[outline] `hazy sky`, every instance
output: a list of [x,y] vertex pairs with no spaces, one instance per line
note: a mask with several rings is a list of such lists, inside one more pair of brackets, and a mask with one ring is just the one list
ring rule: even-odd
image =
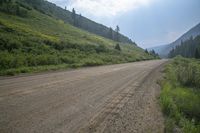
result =
[[63,7],[67,6],[67,9],[70,10],[73,8],[79,13],[80,13],[84,16],[89,18],[97,22],[105,25],[109,27],[115,28],[116,24],[120,26],[121,32],[136,42],[141,47],[145,48],[158,45],[167,44],[174,41],[184,33],[194,26],[200,22],[200,0],[48,0],[58,5],[59,6]]

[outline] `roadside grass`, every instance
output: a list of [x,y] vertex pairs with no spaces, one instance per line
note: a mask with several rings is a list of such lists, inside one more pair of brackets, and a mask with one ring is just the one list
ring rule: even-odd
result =
[[200,131],[200,94],[199,81],[200,73],[198,73],[200,70],[200,62],[199,60],[191,59],[187,59],[180,57],[176,57],[170,64],[166,66],[165,73],[165,77],[163,81],[161,83],[162,89],[160,97],[160,101],[162,110],[166,118],[165,124],[167,133],[172,133],[178,130],[179,130],[184,133],[199,133]]

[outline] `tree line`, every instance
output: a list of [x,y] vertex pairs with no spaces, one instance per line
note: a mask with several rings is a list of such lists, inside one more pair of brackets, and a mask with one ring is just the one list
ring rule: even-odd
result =
[[200,36],[198,36],[194,38],[193,37],[189,37],[191,38],[183,42],[182,40],[181,45],[176,46],[175,48],[171,50],[168,56],[171,58],[176,56],[179,55],[184,56],[182,57],[192,58],[196,58],[200,59]]
[[96,34],[104,37],[118,42],[122,42],[134,44],[136,45],[132,40],[128,38],[121,34],[120,33],[120,27],[117,25],[115,29],[109,28],[106,27],[100,24],[97,24],[97,23],[90,20],[84,17],[80,14],[76,14],[76,13],[75,9],[72,9],[71,17],[72,21],[72,24],[76,27],[83,29]]
[[158,53],[157,53],[153,50],[147,51],[149,50],[145,49],[145,53],[153,56],[157,58],[160,58]]
[[[115,30],[113,30],[110,26],[107,37],[112,40],[119,42],[120,42],[120,32],[119,34],[120,30],[120,27],[117,25]],[[81,28],[82,26],[82,21],[83,23],[82,19],[82,15],[80,14],[81,15],[76,14],[76,12],[74,8],[72,10],[71,16],[73,23],[74,26],[79,27]],[[65,9],[66,11],[66,6]]]

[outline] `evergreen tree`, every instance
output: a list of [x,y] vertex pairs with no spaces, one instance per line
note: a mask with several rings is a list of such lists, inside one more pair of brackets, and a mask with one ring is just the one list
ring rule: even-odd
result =
[[82,15],[80,14],[78,18],[77,25],[77,26],[81,28],[82,26]]
[[13,1],[11,0],[0,0],[0,4],[7,3],[9,3]]
[[112,41],[113,39],[113,30],[110,26],[109,30],[109,34],[108,36]]
[[73,21],[73,25],[76,26],[76,12],[74,8],[73,7],[71,16]]
[[116,32],[116,41],[120,42],[118,41],[120,41],[119,37],[119,33],[120,29],[118,25],[117,25],[115,30]]
[[199,59],[200,57],[200,52],[198,48],[196,48],[195,53],[195,58]]
[[119,44],[117,43],[115,47],[116,50],[121,51],[121,48]]
[[145,48],[145,53],[149,54],[148,50],[146,49]]
[[155,57],[159,57],[159,53],[158,55],[154,50],[152,50],[148,53]]
[[152,55],[155,55],[156,54],[154,50],[151,51]]
[[198,36],[194,38],[192,37],[191,37],[187,40],[183,42],[183,40],[180,45],[176,46],[175,48],[170,51],[169,56],[170,58],[175,57],[175,56],[180,55],[184,57],[191,58],[195,58],[193,57],[197,58],[199,57],[200,51],[199,46],[200,48],[200,36]]
[[20,8],[17,4],[16,9],[16,14],[19,15],[20,15]]
[[0,0],[0,5],[4,3],[6,1],[4,0]]

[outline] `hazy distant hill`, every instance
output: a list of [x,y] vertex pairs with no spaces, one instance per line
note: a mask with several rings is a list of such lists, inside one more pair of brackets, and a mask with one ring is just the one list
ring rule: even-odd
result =
[[159,46],[150,48],[148,49],[154,49],[156,53],[157,52],[161,57],[167,57],[170,51],[178,45],[182,44],[180,43],[185,41],[189,39],[190,39],[190,37],[196,38],[195,37],[199,35],[200,35],[200,23],[194,27],[184,34],[179,38],[177,40],[170,44],[164,45]]

